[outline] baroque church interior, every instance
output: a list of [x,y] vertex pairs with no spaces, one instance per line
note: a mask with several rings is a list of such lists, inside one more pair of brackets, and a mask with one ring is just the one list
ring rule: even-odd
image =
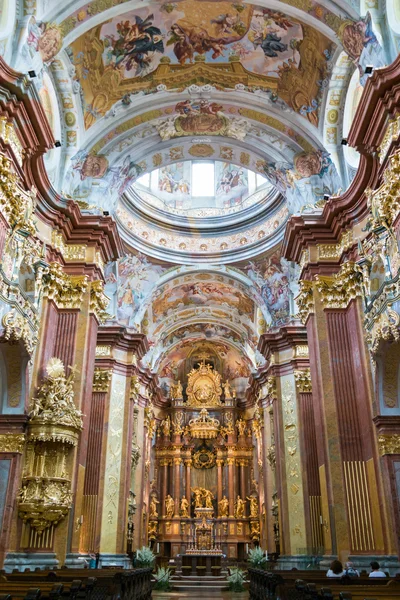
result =
[[[326,571],[333,558],[367,571],[373,559],[392,577],[400,568],[400,0],[240,0],[3,0],[0,6],[0,508],[0,593],[25,589],[24,577],[40,568],[75,573],[94,561],[101,572],[133,568],[139,549],[150,546],[158,565],[170,565],[177,581],[199,577],[223,579],[230,568],[246,564],[250,549],[262,548],[270,569]],[[381,599],[400,597],[400,586],[389,594],[368,593]],[[252,599],[264,598],[253,581]]]

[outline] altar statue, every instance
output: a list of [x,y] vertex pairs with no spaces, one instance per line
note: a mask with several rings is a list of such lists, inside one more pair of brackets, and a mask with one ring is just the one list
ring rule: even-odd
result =
[[213,509],[213,506],[212,501],[214,498],[214,496],[211,491],[203,489],[203,494],[205,501],[205,508],[209,508]]
[[224,393],[225,399],[230,399],[232,398],[230,385],[228,381],[226,381],[223,387],[224,389]]
[[150,512],[150,518],[157,518],[158,516],[157,508],[157,504],[159,504],[159,502],[153,495],[150,502],[150,508],[149,506]]
[[171,388],[171,399],[182,399],[183,397],[183,390],[182,385],[180,380],[179,379],[177,383],[172,385]]
[[203,506],[203,496],[202,491],[200,488],[196,487],[197,488],[192,488],[192,491],[194,495],[194,498],[193,503],[195,508],[202,508]]
[[189,503],[185,496],[183,497],[182,498],[180,504],[180,513],[181,517],[185,518],[189,518],[190,516],[188,512],[189,507]]
[[235,504],[235,515],[234,513],[235,518],[239,519],[244,518],[245,506],[245,500],[241,499],[241,498],[238,494]]
[[252,496],[246,498],[250,501],[250,517],[253,518],[258,518],[258,502],[256,497]]
[[165,437],[169,437],[171,432],[171,425],[170,418],[168,415],[161,423],[161,427],[164,435]]
[[228,517],[229,509],[229,501],[226,496],[225,494],[221,500],[220,500],[218,504],[219,508],[219,516],[222,517]]
[[168,494],[166,498],[165,499],[165,513],[167,518],[172,518],[174,514],[175,507],[175,503],[173,498]]
[[238,430],[239,436],[243,436],[245,435],[246,427],[246,422],[240,416],[240,419],[236,420],[236,422],[235,424]]

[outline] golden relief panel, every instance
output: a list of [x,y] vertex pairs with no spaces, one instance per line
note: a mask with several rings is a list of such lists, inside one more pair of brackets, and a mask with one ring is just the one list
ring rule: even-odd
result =
[[196,369],[192,369],[188,376],[187,397],[187,405],[189,406],[206,408],[207,407],[221,406],[220,397],[222,393],[221,382],[221,377],[219,373],[215,372],[212,366],[204,362]]

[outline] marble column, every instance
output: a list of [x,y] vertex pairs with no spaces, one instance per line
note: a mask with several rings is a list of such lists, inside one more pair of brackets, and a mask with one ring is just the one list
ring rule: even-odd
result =
[[235,497],[236,499],[235,492],[235,459],[232,457],[228,457],[227,461],[228,467],[228,479],[229,501],[229,516],[232,517],[234,516],[234,511]]
[[221,458],[216,460],[217,470],[217,504],[222,499],[223,493],[223,468],[224,462]]
[[[191,471],[192,461],[190,458],[189,460],[185,460],[186,473],[185,474],[186,494],[186,498],[189,502],[190,504],[191,498]],[[190,513],[190,508],[189,511]]]
[[180,476],[181,470],[182,458],[178,457],[174,457],[173,461],[174,469],[174,486],[173,493],[175,504],[175,516],[179,516],[180,499],[181,491],[181,481]]

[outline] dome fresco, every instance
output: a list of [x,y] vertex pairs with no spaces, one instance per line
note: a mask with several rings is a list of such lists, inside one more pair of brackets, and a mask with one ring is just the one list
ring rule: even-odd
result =
[[[358,155],[340,146],[368,75],[365,67],[386,65],[397,38],[395,29],[390,29],[393,45],[385,48],[378,11],[360,12],[359,2],[267,1],[257,4],[203,0],[177,0],[173,2],[70,2],[64,6],[52,0],[38,0],[35,9],[24,6],[24,18],[14,22],[18,36],[10,60],[12,67],[22,72],[35,71],[34,83],[49,120],[61,141],[61,149],[53,149],[46,160],[50,181],[57,191],[78,201],[84,214],[108,212],[115,217],[125,248],[125,256],[106,268],[110,311],[121,324],[148,334],[152,344],[146,361],[153,368],[168,368],[168,347],[172,353],[200,342],[227,344],[245,353],[248,368],[257,365],[256,340],[266,326],[278,326],[295,314],[297,266],[286,263],[280,254],[280,245],[289,215],[321,210],[325,199],[347,188],[353,176]],[[10,14],[1,19],[4,52],[10,52]],[[170,272],[176,279],[172,286]]]

